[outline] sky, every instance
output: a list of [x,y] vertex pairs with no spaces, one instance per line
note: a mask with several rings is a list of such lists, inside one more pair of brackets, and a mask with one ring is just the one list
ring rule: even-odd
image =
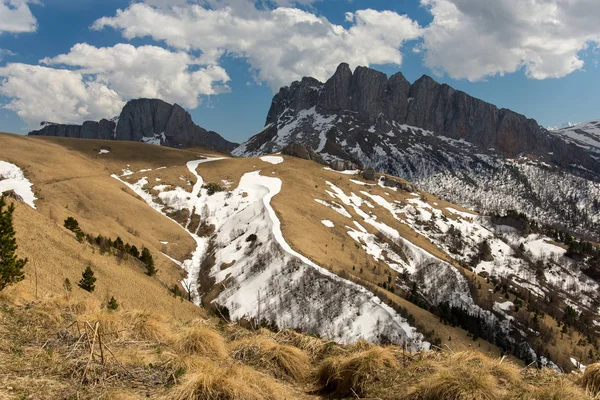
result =
[[231,141],[241,142],[262,129],[273,96],[279,88],[309,75],[325,82],[341,62],[375,68],[390,75],[400,71],[412,82],[425,74],[486,101],[536,119],[547,128],[600,118],[600,7],[597,0],[283,0],[0,0],[0,131],[24,133],[37,128],[41,122],[74,123],[117,116],[127,100],[140,97],[157,98],[186,107],[198,125],[218,132]]

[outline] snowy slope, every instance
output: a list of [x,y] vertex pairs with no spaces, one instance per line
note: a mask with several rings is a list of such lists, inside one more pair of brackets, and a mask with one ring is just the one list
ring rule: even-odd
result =
[[[453,203],[485,213],[503,213],[509,210],[517,210],[545,224],[561,226],[579,234],[600,237],[600,176],[576,160],[567,166],[559,167],[554,163],[558,155],[551,152],[541,157],[507,159],[494,149],[482,149],[469,142],[445,137],[442,132],[434,132],[384,119],[374,124],[349,111],[341,111],[330,115],[312,108],[295,112],[286,109],[273,124],[234,150],[234,155],[252,157],[278,152],[291,143],[301,143],[319,151],[326,160],[348,160],[413,182],[426,191]],[[587,124],[588,133],[571,130],[563,132],[565,138],[598,150],[598,131],[590,128],[591,124]]]
[[422,336],[402,317],[367,290],[328,271],[292,249],[282,236],[279,219],[270,205],[270,199],[280,191],[281,179],[261,176],[259,171],[247,173],[243,176],[238,187],[230,191],[218,192],[210,196],[202,186],[204,181],[195,170],[200,163],[214,161],[214,158],[189,162],[187,167],[198,179],[190,194],[183,186],[172,189],[165,185],[154,186],[154,190],[162,190],[155,199],[151,193],[147,178],[143,177],[133,184],[122,181],[130,171],[124,171],[123,177],[113,176],[125,183],[155,209],[164,214],[169,210],[186,209],[200,215],[216,228],[212,238],[201,237],[190,231],[198,245],[191,258],[180,265],[189,273],[185,283],[194,293],[199,290],[197,283],[201,265],[210,247],[214,252],[215,262],[209,273],[224,289],[215,301],[228,309],[232,319],[261,317],[274,322],[281,328],[294,328],[326,337],[345,343],[362,339],[377,342],[385,339],[404,344],[413,349],[429,347]]

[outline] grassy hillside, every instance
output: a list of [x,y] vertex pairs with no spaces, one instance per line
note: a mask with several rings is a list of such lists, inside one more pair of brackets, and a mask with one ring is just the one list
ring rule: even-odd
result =
[[[326,197],[327,180],[346,192],[358,191],[355,176],[345,176],[308,161],[285,157],[285,162],[275,165],[256,159],[227,159],[199,165],[198,172],[205,181],[236,186],[245,173],[261,169],[261,175],[281,178],[284,187],[272,202],[287,241],[296,250],[330,271],[367,286],[410,314],[419,329],[433,330],[432,337],[438,337],[440,351],[409,353],[399,347],[361,343],[345,346],[286,330],[279,332],[245,329],[171,294],[170,289],[186,275],[174,260],[187,260],[197,244],[184,227],[187,217],[172,215],[173,221],[147,205],[145,201],[111,175],[116,174],[131,184],[145,177],[150,185],[182,186],[189,191],[195,180],[185,163],[206,156],[225,157],[202,149],[178,150],[137,143],[0,135],[0,159],[18,165],[34,185],[37,211],[17,201],[14,217],[20,256],[29,258],[24,281],[0,292],[0,398],[135,398],[148,396],[172,399],[267,399],[339,397],[401,399],[503,399],[586,398],[584,387],[592,388],[594,368],[588,366],[588,379],[527,368],[515,359],[503,357],[500,349],[456,326],[441,322],[439,317],[407,300],[405,293],[388,291],[377,285],[389,279],[394,282],[400,275],[381,260],[376,260],[347,235],[348,219],[313,200]],[[505,295],[494,292],[494,285],[460,265],[448,253],[411,228],[399,223],[378,206],[370,211],[364,204],[361,209],[374,213],[378,220],[397,227],[407,240],[452,265],[471,280],[483,300],[505,301]],[[116,251],[102,252],[97,245],[77,241],[75,234],[62,226],[67,216],[77,219],[83,231],[93,236],[102,235],[151,250],[159,273],[153,277],[146,276],[144,266],[133,257],[121,257]],[[573,330],[553,343],[566,366],[581,335]],[[76,286],[85,267],[91,266],[98,281],[92,294]],[[367,193],[406,202],[410,194],[366,185]],[[467,211],[422,192],[421,198],[441,209],[449,220],[457,217],[445,208]],[[116,312],[106,309],[111,296],[120,304]],[[557,322],[546,314],[541,323],[553,327]],[[326,219],[335,224],[329,229],[320,222]],[[71,282],[72,290],[65,289],[65,278]],[[369,233],[378,234],[374,228],[365,225]],[[579,349],[584,354],[590,346]]]

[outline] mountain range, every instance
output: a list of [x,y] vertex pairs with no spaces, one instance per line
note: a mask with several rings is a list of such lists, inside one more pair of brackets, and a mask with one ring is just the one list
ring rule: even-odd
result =
[[506,109],[502,109],[435,81],[430,76],[423,76],[411,85],[400,72],[390,77],[373,69],[358,67],[353,73],[347,64],[341,64],[334,75],[324,83],[312,78],[305,78],[281,89],[274,97],[266,121],[265,128],[235,149],[232,154],[239,156],[256,156],[280,151],[291,143],[300,143],[309,147],[329,161],[345,160],[407,179],[423,189],[448,200],[487,213],[505,213],[509,210],[516,210],[545,223],[596,238],[600,229],[600,185],[600,153],[597,136],[582,129],[570,129],[553,132],[543,128],[534,120]]

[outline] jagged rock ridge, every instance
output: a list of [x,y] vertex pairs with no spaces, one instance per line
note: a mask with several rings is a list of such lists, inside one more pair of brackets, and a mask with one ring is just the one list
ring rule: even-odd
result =
[[93,139],[141,141],[173,147],[181,148],[198,145],[218,150],[231,150],[238,145],[228,141],[215,132],[206,130],[196,125],[192,120],[190,114],[177,104],[172,105],[161,100],[155,99],[136,99],[128,102],[123,109],[119,117],[111,120],[103,119],[98,122],[88,120],[81,125],[69,125],[44,122],[40,130],[30,132],[29,135],[52,136]]

